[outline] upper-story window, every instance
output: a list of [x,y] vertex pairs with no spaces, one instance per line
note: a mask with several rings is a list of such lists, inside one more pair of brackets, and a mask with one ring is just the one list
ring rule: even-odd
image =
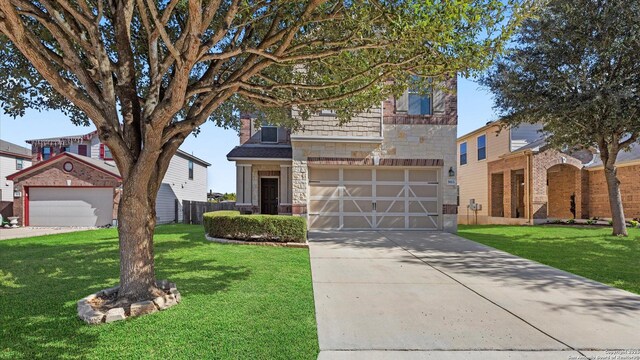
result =
[[327,109],[322,109],[321,111],[320,109],[319,115],[324,116],[336,116],[336,112],[335,110]]
[[189,180],[193,180],[194,176],[194,164],[192,160],[189,160],[188,163],[188,176]]
[[84,156],[88,156],[88,148],[86,144],[81,144],[79,145],[78,146],[78,154]]
[[16,159],[16,170],[20,170],[23,169],[24,165],[23,159]]
[[46,147],[42,147],[41,152],[42,156],[42,160],[47,160],[51,158],[53,152],[51,147],[49,146],[44,146]]
[[110,150],[107,145],[101,144],[100,145],[100,158],[104,160],[113,160],[113,158],[112,154]]
[[276,126],[271,125],[267,123],[263,123],[261,127],[261,142],[266,143],[277,143],[278,141],[278,127]]
[[468,143],[464,142],[460,144],[460,149],[459,153],[460,159],[460,165],[464,165],[467,164],[467,144]]
[[62,146],[60,149],[60,153],[66,152],[70,152],[70,147],[68,146]]
[[431,96],[423,93],[415,89],[410,89],[408,92],[408,115],[428,115],[432,114]]
[[486,135],[482,135],[477,138],[477,155],[478,161],[487,159],[486,158]]

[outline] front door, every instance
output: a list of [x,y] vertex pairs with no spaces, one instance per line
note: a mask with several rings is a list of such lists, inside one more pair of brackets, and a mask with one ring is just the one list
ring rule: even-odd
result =
[[261,214],[272,214],[274,215],[278,213],[278,178],[261,178]]

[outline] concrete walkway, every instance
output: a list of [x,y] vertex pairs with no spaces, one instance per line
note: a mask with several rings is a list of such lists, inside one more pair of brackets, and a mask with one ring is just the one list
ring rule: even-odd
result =
[[18,228],[0,228],[0,241],[5,240],[45,235],[67,233],[81,231],[92,230],[97,228],[88,228],[66,227],[20,227]]
[[427,232],[315,232],[310,234],[310,253],[321,359],[583,359],[600,357],[618,359],[640,359],[640,353],[607,352],[611,350],[640,349],[640,296],[620,290],[496,250],[450,234]]

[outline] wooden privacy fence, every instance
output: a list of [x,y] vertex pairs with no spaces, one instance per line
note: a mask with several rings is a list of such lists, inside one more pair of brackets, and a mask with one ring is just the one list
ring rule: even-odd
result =
[[207,212],[227,210],[235,210],[235,202],[223,202],[219,203],[205,202],[182,200],[183,210],[183,223],[188,224],[202,224],[203,214]]

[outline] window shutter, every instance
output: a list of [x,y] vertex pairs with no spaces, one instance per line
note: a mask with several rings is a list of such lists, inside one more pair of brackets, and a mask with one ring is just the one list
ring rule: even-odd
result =
[[99,153],[99,157],[100,159],[104,159],[105,151],[104,144],[100,144]]

